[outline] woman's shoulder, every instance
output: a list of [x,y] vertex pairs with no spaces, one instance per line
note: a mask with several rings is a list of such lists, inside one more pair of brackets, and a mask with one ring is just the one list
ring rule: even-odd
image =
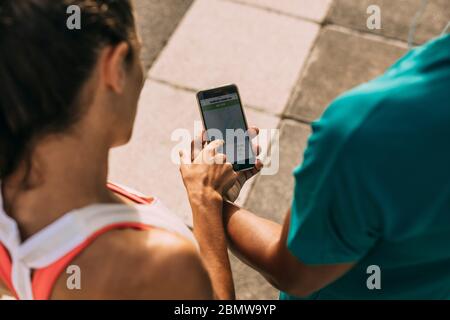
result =
[[157,228],[152,228],[148,230],[122,229],[112,230],[100,236],[81,254],[71,263],[78,266],[81,273],[81,290],[68,290],[67,285],[67,275],[62,273],[55,287],[53,297],[59,299],[141,299],[208,298],[211,294],[209,279],[195,245],[190,241],[175,233]]

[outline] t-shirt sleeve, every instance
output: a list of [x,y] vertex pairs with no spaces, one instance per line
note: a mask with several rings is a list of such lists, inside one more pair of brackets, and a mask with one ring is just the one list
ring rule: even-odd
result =
[[302,165],[294,170],[295,184],[294,197],[291,209],[290,227],[287,244],[290,251],[302,262],[308,264],[332,264],[358,261],[372,248],[378,238],[376,214],[367,208],[367,197],[361,184],[362,179],[352,170],[353,166],[351,152],[347,152],[349,139],[355,130],[345,113],[345,109],[333,104],[320,120],[312,124],[313,132],[309,140]]

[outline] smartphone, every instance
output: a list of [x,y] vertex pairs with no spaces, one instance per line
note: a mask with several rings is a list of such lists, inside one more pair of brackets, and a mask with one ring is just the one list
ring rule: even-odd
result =
[[248,128],[246,119],[237,86],[233,84],[213,89],[201,91],[197,93],[197,98],[204,127],[206,131],[208,142],[218,139],[222,139],[226,142],[220,152],[224,153],[227,157],[227,161],[231,163],[235,171],[241,171],[253,169],[256,162],[256,158],[252,149],[251,140],[247,132]]

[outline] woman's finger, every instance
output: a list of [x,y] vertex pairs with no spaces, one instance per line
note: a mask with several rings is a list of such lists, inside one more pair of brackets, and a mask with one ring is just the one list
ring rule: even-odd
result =
[[182,150],[179,151],[180,163],[182,165],[189,164],[190,162],[188,156],[187,158],[187,153],[186,153]]
[[214,164],[214,158],[217,153],[217,149],[222,145],[224,144],[224,140],[216,140],[205,146],[205,147],[196,158],[195,157],[194,163],[201,164]]
[[217,164],[225,164],[227,159],[226,160],[226,155],[224,154],[219,153],[214,156],[214,163]]
[[214,157],[217,153],[217,149],[224,145],[224,141],[222,140],[214,140],[205,147],[205,151],[209,156]]
[[191,143],[191,161],[194,161],[198,156],[202,150],[203,148],[203,132],[201,135],[197,135]]

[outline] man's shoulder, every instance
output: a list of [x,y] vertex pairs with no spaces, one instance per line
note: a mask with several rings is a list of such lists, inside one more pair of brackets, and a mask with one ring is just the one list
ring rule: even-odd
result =
[[361,157],[365,157],[371,149],[373,140],[382,141],[390,135],[389,130],[386,131],[389,115],[398,99],[398,91],[389,79],[378,78],[370,82],[365,83],[346,92],[337,97],[326,109],[321,117],[312,124],[312,135],[309,141],[309,153],[314,156],[309,158],[310,160],[324,158],[329,165],[336,164],[341,160],[350,161],[350,159],[359,161]]
[[391,134],[388,123],[398,120],[398,118],[407,119],[411,117],[417,116],[409,107],[414,104],[418,104],[420,99],[424,99],[429,98],[428,92],[424,92],[429,86],[425,85],[416,79],[406,76],[393,76],[386,74],[373,80],[358,86],[342,94],[332,101],[316,124],[317,126],[322,128],[325,135],[332,146],[352,145],[362,141],[363,145],[356,146],[363,149],[365,145],[364,139],[370,139],[374,136],[381,138],[385,135]]

